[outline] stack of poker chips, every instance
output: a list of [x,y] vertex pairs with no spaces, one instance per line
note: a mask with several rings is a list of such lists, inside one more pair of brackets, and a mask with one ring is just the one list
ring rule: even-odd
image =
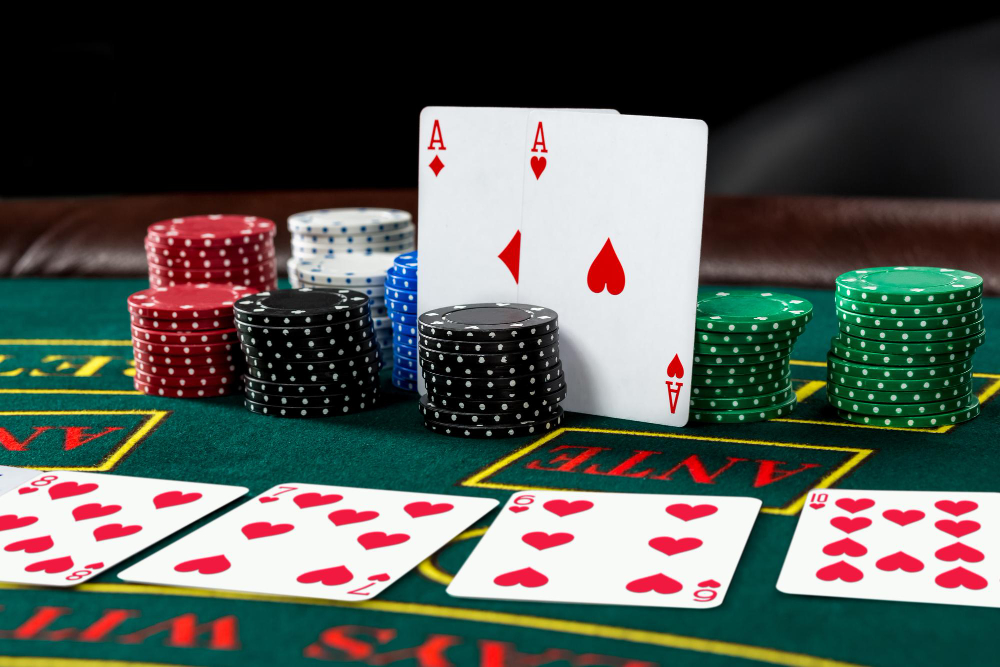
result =
[[241,348],[246,360],[245,405],[251,412],[280,417],[329,417],[357,412],[376,406],[379,387],[379,360],[368,299],[364,294],[351,290],[320,290],[301,288],[260,293],[237,301],[233,307]]
[[807,300],[786,294],[737,290],[699,292],[697,309],[690,417],[694,421],[716,423],[745,423],[762,421],[787,415],[795,408],[797,397],[791,383],[789,362],[793,344],[812,317],[812,306]]
[[393,385],[401,390],[417,392],[417,380],[418,348],[416,334],[416,322],[418,257],[415,251],[400,255],[394,259],[392,267],[386,271],[385,288],[385,301],[390,321],[390,336],[392,348]]
[[188,283],[228,283],[240,285],[257,291],[277,288],[277,278],[274,241],[277,226],[270,220],[251,216],[229,215],[209,215],[176,218],[155,223],[148,227],[145,243],[150,285],[154,287],[165,287]]
[[393,256],[381,253],[366,255],[356,255],[334,259],[308,259],[296,260],[293,285],[319,290],[354,290],[362,293],[369,298],[369,310],[375,334],[375,341],[384,367],[392,365],[393,325],[388,315],[385,294],[386,272],[393,264]]
[[562,423],[563,411],[559,404],[567,395],[559,357],[557,313],[550,309],[522,304],[481,303],[447,307],[423,313],[417,319],[420,368],[428,393],[420,398],[419,409],[423,415],[425,428],[448,435],[478,438],[497,438],[532,435],[552,430]]
[[197,284],[189,283],[166,287],[153,287],[130,295],[126,302],[130,313],[135,369],[134,383],[136,390],[149,395],[183,398],[229,395],[238,385],[244,362],[238,350],[232,309],[234,302],[255,292],[252,288],[224,284]]
[[394,255],[414,249],[416,236],[412,216],[401,210],[375,208],[340,208],[309,211],[293,214],[288,219],[288,227],[291,234],[291,244],[292,256],[288,263],[288,274],[293,286],[298,286],[298,260],[341,259],[354,256],[380,253]]
[[839,332],[832,340],[828,361],[828,399],[843,420],[864,424],[908,428],[932,428],[969,421],[978,415],[981,409],[972,382],[974,352],[985,340],[982,300],[983,281],[980,276],[961,270],[924,267],[882,267],[845,272],[836,279],[836,310]]

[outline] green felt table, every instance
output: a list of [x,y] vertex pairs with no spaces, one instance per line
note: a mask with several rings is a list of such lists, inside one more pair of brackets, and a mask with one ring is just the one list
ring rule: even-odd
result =
[[[914,432],[841,423],[826,402],[824,357],[835,328],[832,292],[798,291],[815,304],[816,317],[794,348],[792,373],[800,402],[791,418],[750,425],[693,425],[681,430],[569,413],[564,429],[544,437],[483,442],[450,438],[424,430],[413,395],[394,391],[383,371],[387,401],[374,412],[318,421],[284,420],[250,414],[236,396],[199,400],[151,398],[133,391],[126,295],[145,286],[138,280],[20,279],[0,282],[0,464],[245,485],[253,495],[282,482],[322,483],[505,498],[514,490],[534,488],[755,496],[764,504],[724,603],[709,611],[486,601],[450,597],[444,589],[495,513],[370,602],[348,604],[127,584],[115,575],[137,557],[72,590],[0,587],[0,665],[152,663],[174,665],[306,665],[326,662],[377,665],[739,665],[756,663],[800,666],[994,664],[996,611],[980,608],[794,596],[779,593],[774,587],[806,492],[813,487],[996,491],[998,410],[990,399],[1000,384],[1000,356],[989,342],[975,356],[975,388],[984,403],[982,415],[968,424]],[[985,300],[988,330],[1000,319],[1000,301]]]

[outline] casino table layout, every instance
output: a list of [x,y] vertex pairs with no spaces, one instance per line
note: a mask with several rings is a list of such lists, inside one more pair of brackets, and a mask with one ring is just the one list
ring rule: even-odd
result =
[[[694,425],[678,429],[570,413],[563,429],[538,437],[488,441],[453,439],[424,429],[414,395],[395,391],[383,370],[386,400],[376,411],[317,421],[269,418],[247,412],[238,396],[193,400],[146,397],[134,391],[126,296],[146,286],[138,280],[17,279],[0,284],[0,464],[243,485],[255,494],[285,482],[317,483],[505,498],[514,490],[547,488],[598,491],[754,496],[764,504],[723,605],[705,610],[493,601],[451,598],[444,589],[495,516],[495,511],[372,601],[350,604],[124,583],[115,575],[145,553],[74,589],[0,587],[0,665],[164,664],[169,665],[303,665],[329,663],[444,666],[449,665],[737,665],[757,663],[794,666],[987,664],[995,659],[995,609],[797,596],[780,593],[774,588],[807,491],[814,487],[902,490],[996,491],[999,412],[993,398],[1000,386],[1000,355],[989,342],[975,355],[975,389],[984,405],[982,415],[969,423],[922,430],[884,428],[840,422],[825,399],[825,358],[835,328],[833,291],[792,290],[815,303],[815,317],[794,348],[792,374],[800,403],[789,418],[747,425]],[[985,299],[987,331],[1000,322],[1000,299]]]

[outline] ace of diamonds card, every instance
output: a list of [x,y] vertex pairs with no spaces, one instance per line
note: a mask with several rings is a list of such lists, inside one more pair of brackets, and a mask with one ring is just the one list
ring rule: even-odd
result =
[[447,589],[449,594],[457,597],[705,609],[721,605],[762,502],[755,498],[544,491],[527,491],[513,495]]
[[984,493],[839,490],[820,489],[808,495],[776,587],[782,592],[792,594],[980,606],[1000,606],[1000,532],[998,522],[1000,494]]
[[621,115],[577,114],[543,110],[530,113],[523,157],[525,161],[518,301],[552,308],[559,313],[561,361],[570,390],[563,405],[567,410],[681,427],[688,420],[707,149],[707,127],[702,121]]
[[370,600],[498,504],[492,499],[292,483],[275,487],[119,574],[125,581],[348,601]]

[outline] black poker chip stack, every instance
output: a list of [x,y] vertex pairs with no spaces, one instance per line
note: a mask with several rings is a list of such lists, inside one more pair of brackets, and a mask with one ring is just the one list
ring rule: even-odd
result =
[[235,322],[242,350],[247,361],[247,372],[244,377],[245,405],[251,412],[280,417],[327,417],[358,412],[375,406],[378,399],[380,360],[367,296],[357,291],[302,288],[259,293],[239,300],[234,305]]
[[551,309],[523,304],[479,303],[447,307],[423,313],[418,318],[418,347],[420,370],[428,392],[420,398],[419,405],[426,428],[448,435],[476,438],[497,438],[523,436],[547,432],[562,425],[563,411],[559,404],[566,397],[566,387],[559,357],[558,315]]

